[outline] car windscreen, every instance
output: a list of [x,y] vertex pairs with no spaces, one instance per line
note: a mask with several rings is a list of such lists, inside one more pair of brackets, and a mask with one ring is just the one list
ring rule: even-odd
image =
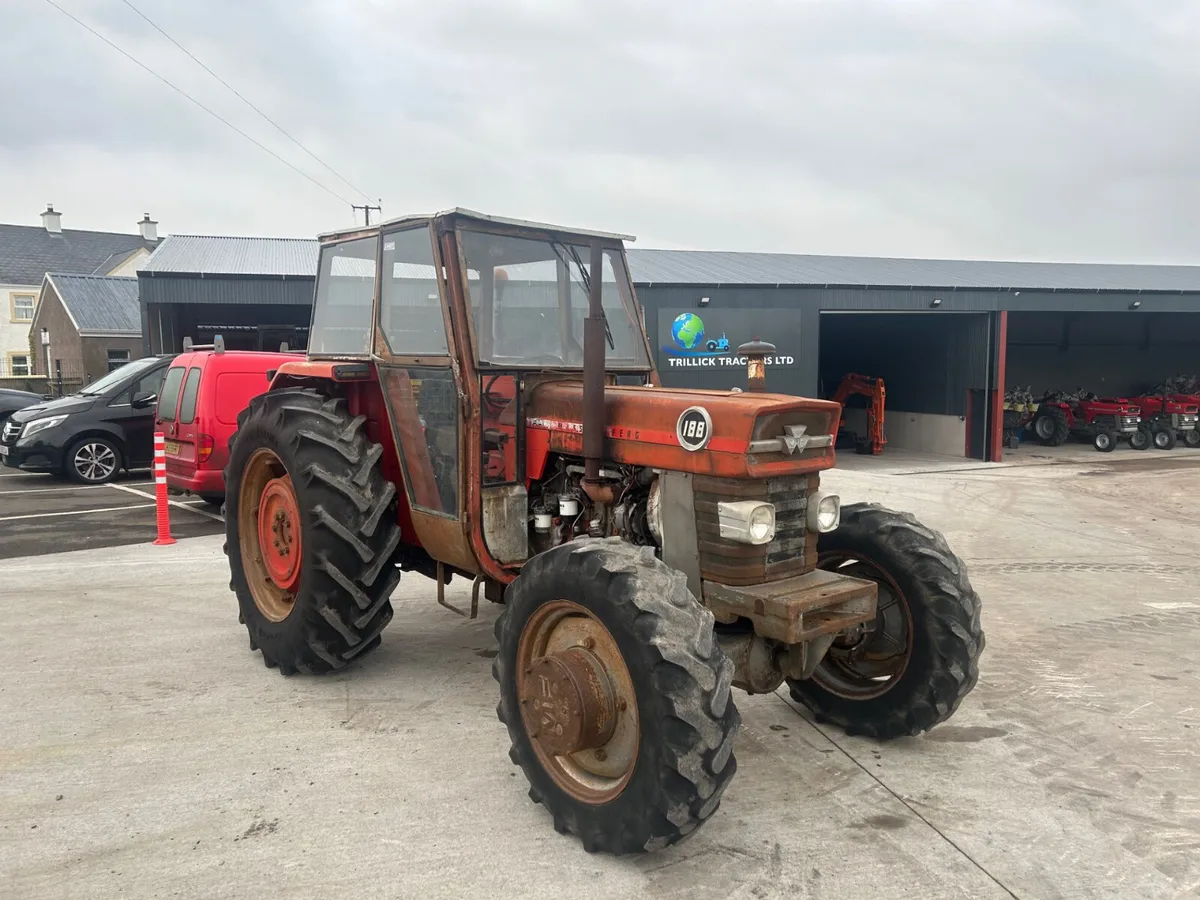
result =
[[151,356],[127,363],[121,366],[80,390],[80,394],[88,396],[94,396],[102,394],[151,368],[161,360],[157,357]]

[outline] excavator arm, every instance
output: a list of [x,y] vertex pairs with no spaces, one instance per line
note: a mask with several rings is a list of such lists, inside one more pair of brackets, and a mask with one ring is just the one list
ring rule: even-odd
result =
[[886,440],[884,433],[886,391],[883,379],[854,373],[845,376],[831,399],[844,409],[839,430],[846,431],[844,413],[846,401],[850,396],[859,395],[867,397],[868,434],[863,438],[856,438],[856,442],[859,446],[868,448],[871,454],[878,455],[882,453]]

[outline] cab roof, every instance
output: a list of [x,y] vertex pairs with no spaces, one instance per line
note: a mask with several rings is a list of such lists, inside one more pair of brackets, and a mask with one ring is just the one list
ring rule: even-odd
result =
[[440,221],[451,227],[459,220],[487,224],[521,228],[561,234],[626,242],[635,242],[635,236],[600,231],[577,229],[520,219],[494,216],[463,208],[455,208],[431,214],[412,214],[390,219],[378,224],[367,227],[357,227],[319,234],[318,239],[325,243],[351,236],[367,236],[404,224]]

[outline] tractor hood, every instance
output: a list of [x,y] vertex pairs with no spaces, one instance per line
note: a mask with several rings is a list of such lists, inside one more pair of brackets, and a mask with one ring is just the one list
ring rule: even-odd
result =
[[[606,459],[620,463],[717,476],[758,478],[812,472],[832,467],[840,406],[833,402],[777,394],[615,386],[605,387]],[[527,399],[525,410],[528,443],[531,455],[546,451],[581,456],[583,391],[582,382],[553,381],[535,386]]]

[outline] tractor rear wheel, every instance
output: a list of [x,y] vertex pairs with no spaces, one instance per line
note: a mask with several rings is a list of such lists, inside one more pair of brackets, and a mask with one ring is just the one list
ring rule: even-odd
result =
[[866,503],[843,506],[840,527],[818,538],[819,567],[876,582],[879,592],[876,619],[859,631],[837,638],[809,680],[789,680],[792,698],[811,709],[819,721],[838,724],[848,733],[882,740],[924,732],[950,717],[978,680],[978,660],[986,642],[980,623],[980,600],[967,578],[964,564],[954,555],[941,534],[920,524],[913,516]]
[[230,443],[230,459],[226,471],[226,546],[234,589],[252,649],[261,650],[265,664],[286,674],[334,672],[378,645],[380,633],[393,616],[389,599],[401,576],[393,561],[401,536],[394,512],[395,486],[384,478],[380,465],[382,447],[367,440],[364,416],[349,416],[344,398],[331,398],[311,390],[291,389],[259,395],[239,416],[238,429]]
[[1050,446],[1058,446],[1065,443],[1070,433],[1069,425],[1064,414],[1059,410],[1054,409],[1038,413],[1033,422],[1033,429],[1036,436],[1043,445]]
[[1177,437],[1172,427],[1168,424],[1159,423],[1153,426],[1153,444],[1156,449],[1163,450],[1169,450],[1174,449],[1177,443]]
[[533,557],[506,593],[506,605],[495,626],[500,649],[492,667],[502,695],[496,711],[511,739],[510,759],[522,768],[530,784],[530,798],[548,808],[558,832],[578,834],[586,850],[624,853],[656,850],[681,840],[714,813],[737,767],[732,750],[741,719],[730,696],[733,667],[714,640],[714,617],[689,593],[684,576],[659,562],[652,550],[614,539],[573,541]]
[[1112,452],[1115,448],[1117,441],[1115,433],[1111,430],[1106,428],[1101,428],[1096,431],[1093,440],[1093,445],[1096,450],[1100,452]]
[[1148,426],[1140,425],[1137,430],[1129,434],[1129,442],[1132,449],[1137,450],[1146,450],[1151,446],[1153,439],[1152,433]]

